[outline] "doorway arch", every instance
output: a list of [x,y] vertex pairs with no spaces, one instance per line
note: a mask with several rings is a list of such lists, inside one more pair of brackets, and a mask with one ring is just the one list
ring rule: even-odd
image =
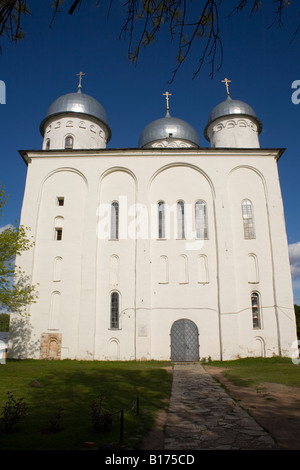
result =
[[192,321],[188,319],[181,319],[174,322],[171,329],[171,361],[178,362],[192,362],[199,361],[199,337],[198,328],[196,324]]

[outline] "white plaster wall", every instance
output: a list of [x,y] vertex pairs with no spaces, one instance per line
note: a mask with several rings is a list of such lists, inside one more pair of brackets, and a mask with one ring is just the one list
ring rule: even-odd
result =
[[[156,210],[155,222],[157,219],[157,202],[163,200],[169,209],[170,215],[168,226],[170,231],[166,235],[166,239],[158,239],[157,232],[151,241],[151,278],[152,290],[151,307],[161,313],[154,318],[164,317],[168,334],[174,321],[181,318],[190,318],[198,325],[200,344],[200,354],[213,357],[219,357],[220,344],[216,324],[218,317],[218,289],[216,275],[216,253],[214,201],[214,194],[213,185],[205,172],[197,165],[182,162],[175,166],[169,165],[163,166],[151,181],[150,192],[150,200]],[[194,211],[196,200],[205,200],[208,210],[208,240],[196,240]],[[186,238],[182,240],[177,239],[176,208],[177,200],[183,200],[185,204],[186,228]],[[207,260],[207,282],[199,282],[197,260],[200,255],[205,255]],[[168,262],[168,277],[166,282],[160,279],[159,262],[163,255]],[[156,348],[161,348],[160,357],[167,357],[166,341],[158,341]],[[209,336],[209,353],[203,344]],[[159,330],[153,319],[152,326],[155,331]],[[186,265],[186,272],[183,272],[183,258]],[[157,339],[157,334],[153,332],[153,337]]]
[[[135,277],[136,261],[135,246],[136,242],[134,237],[129,237],[126,233],[122,234],[121,224],[119,231],[120,240],[111,240],[109,231],[110,207],[113,201],[119,201],[121,218],[124,211],[128,211],[129,217],[133,218],[130,214],[136,199],[136,183],[131,173],[125,168],[113,167],[107,168],[99,176],[98,222],[97,245],[97,265],[95,289],[96,293],[95,353],[96,358],[103,359],[109,359],[107,351],[112,339],[119,345],[119,359],[135,359],[135,353]],[[118,329],[110,329],[110,294],[115,291],[119,293],[120,305],[120,324]],[[118,261],[117,273],[112,276],[111,269],[111,259],[113,255]],[[107,220],[107,225],[103,227],[103,221]],[[101,225],[105,230],[100,230]]]
[[[281,197],[274,152],[262,150],[251,151],[173,150],[162,152],[153,150],[98,151],[74,155],[70,152],[46,154],[42,152],[29,153],[30,159],[21,222],[32,228],[32,234],[37,237],[35,249],[21,257],[22,267],[33,276],[33,281],[41,284],[39,302],[30,307],[27,356],[38,355],[40,334],[49,331],[49,304],[53,291],[60,291],[62,311],[58,330],[62,335],[63,357],[82,359],[170,359],[170,333],[173,322],[182,318],[188,318],[195,322],[199,330],[200,358],[227,359],[258,353],[262,338],[265,344],[266,355],[277,354],[277,329],[279,324],[282,352],[291,353],[290,343],[295,339],[295,322],[292,312],[293,302]],[[99,203],[107,204],[126,196],[128,209],[136,202],[147,208],[150,215],[151,205],[164,199],[170,206],[180,198],[192,205],[198,198],[207,201],[209,228],[209,237],[201,247],[186,244],[187,240],[159,240],[155,237],[126,237],[118,242],[99,238],[96,231],[99,220]],[[247,283],[247,257],[250,252],[256,254],[259,265],[259,287],[263,308],[263,329],[254,331],[251,324],[250,297],[254,285]],[[240,200],[247,197],[253,200],[257,233],[256,240],[243,240]],[[120,329],[116,330],[109,329],[109,298],[112,290],[120,291],[121,303]],[[64,233],[67,238],[60,244],[52,240],[53,220],[57,216],[64,216]],[[196,263],[198,255],[207,255],[208,282],[199,283]],[[53,280],[53,259],[59,255],[64,261],[61,288]],[[167,283],[159,283],[158,264],[160,256],[168,256],[169,276]],[[188,265],[187,282],[179,283],[178,259],[185,254]],[[117,283],[111,273],[111,257],[119,259],[119,271]],[[66,205],[58,208],[54,203],[57,196],[65,196]],[[276,318],[274,305],[278,305]],[[132,214],[127,221],[132,222]]]

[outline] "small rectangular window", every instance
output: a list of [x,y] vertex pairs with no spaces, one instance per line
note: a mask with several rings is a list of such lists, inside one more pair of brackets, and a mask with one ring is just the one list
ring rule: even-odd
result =
[[60,206],[64,206],[64,197],[58,197],[57,200],[57,205]]
[[55,231],[55,240],[59,241],[62,240],[62,228],[56,228]]

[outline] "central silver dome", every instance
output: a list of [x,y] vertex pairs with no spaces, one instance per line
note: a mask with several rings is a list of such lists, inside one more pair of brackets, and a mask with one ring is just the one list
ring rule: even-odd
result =
[[183,120],[176,118],[171,117],[167,111],[167,115],[163,118],[158,119],[152,122],[145,127],[140,136],[138,145],[140,149],[141,148],[152,142],[162,139],[181,139],[189,142],[197,146],[200,145],[198,133],[193,129],[193,127]]
[[66,94],[56,99],[49,107],[45,117],[42,122],[40,126],[40,130],[42,135],[44,135],[45,125],[46,122],[50,117],[64,113],[79,114],[90,116],[95,118],[99,120],[107,126],[109,133],[108,142],[111,137],[111,131],[109,127],[108,122],[107,116],[104,108],[97,100],[90,96],[86,94],[81,93],[81,91],[72,93]]

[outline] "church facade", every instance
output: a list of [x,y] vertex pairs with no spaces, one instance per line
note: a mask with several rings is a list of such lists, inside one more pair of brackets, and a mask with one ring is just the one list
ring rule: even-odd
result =
[[209,148],[200,147],[198,134],[188,123],[170,115],[167,96],[166,116],[149,124],[141,133],[138,148],[128,149],[107,149],[111,133],[104,108],[98,101],[82,92],[80,85],[77,92],[59,97],[50,107],[40,127],[43,138],[43,149],[20,152],[28,167],[20,224],[30,227],[35,240],[34,248],[20,257],[18,263],[38,287],[38,301],[28,307],[28,316],[12,318],[10,357],[95,360],[151,360],[196,361],[210,358],[225,360],[251,356],[292,356],[296,334],[292,287],[283,207],[277,165],[283,149],[260,149],[259,138],[262,124],[250,106],[227,95],[227,99],[212,110],[203,134],[210,144]]

